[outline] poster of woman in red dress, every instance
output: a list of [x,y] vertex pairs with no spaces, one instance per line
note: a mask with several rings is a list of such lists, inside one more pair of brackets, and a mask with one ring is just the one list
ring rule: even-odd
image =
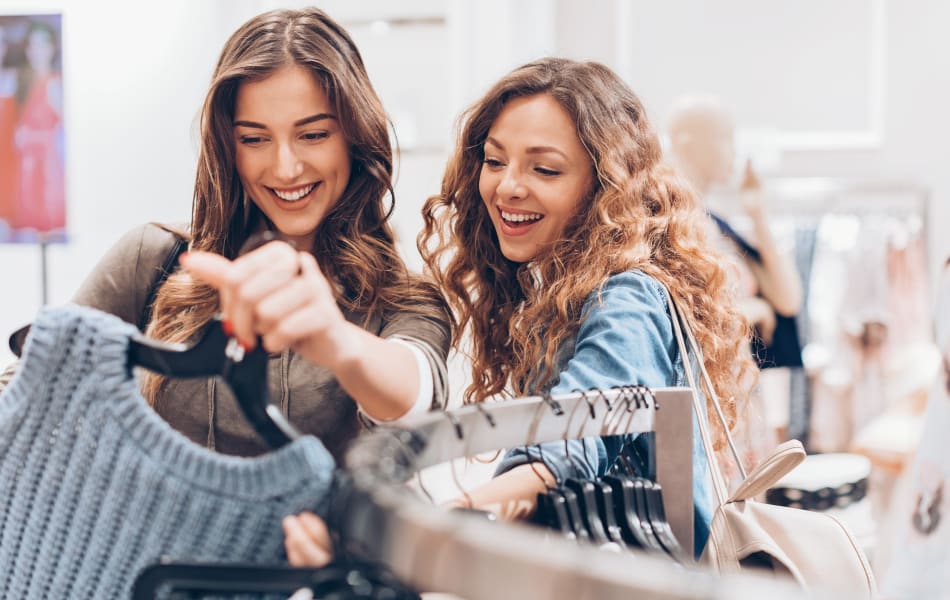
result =
[[7,241],[11,234],[16,207],[16,197],[18,189],[18,169],[17,158],[14,142],[14,132],[17,121],[17,71],[11,67],[8,35],[2,23],[0,23],[0,241]]
[[0,74],[0,221],[0,242],[61,242],[66,240],[66,221],[63,104],[60,47],[61,43],[61,21],[59,15],[19,15],[0,17],[4,55],[3,68],[6,78]]

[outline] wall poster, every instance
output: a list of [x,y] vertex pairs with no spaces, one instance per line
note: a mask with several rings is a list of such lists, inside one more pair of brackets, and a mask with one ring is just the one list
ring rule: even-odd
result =
[[61,14],[27,15],[0,15],[0,243],[30,243],[65,242],[67,234],[65,191],[65,154],[64,149]]

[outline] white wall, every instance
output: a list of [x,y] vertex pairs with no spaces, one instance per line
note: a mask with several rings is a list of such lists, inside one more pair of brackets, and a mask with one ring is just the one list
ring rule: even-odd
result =
[[[750,117],[762,120],[765,107],[788,118],[777,122],[785,128],[808,127],[801,119],[828,104],[821,128],[874,129],[871,109],[859,90],[871,85],[870,74],[856,72],[837,93],[829,89],[829,72],[821,71],[810,81],[807,70],[821,68],[821,54],[810,50],[803,59],[806,70],[764,72],[755,47],[743,34],[764,18],[759,0],[679,0],[658,3],[651,0],[483,0],[415,0],[407,2],[333,0],[319,4],[350,28],[366,56],[367,65],[407,147],[399,168],[396,229],[411,264],[419,265],[413,249],[422,200],[437,190],[454,117],[498,76],[517,64],[550,53],[601,60],[617,69],[644,98],[653,116],[662,118],[672,89],[720,83]],[[299,6],[310,2],[265,0],[70,1],[0,0],[0,13],[63,12],[68,204],[72,242],[50,250],[50,302],[65,302],[103,251],[127,228],[142,221],[187,221],[196,159],[194,123],[217,53],[228,34],[251,15],[276,6]],[[944,31],[950,20],[950,5],[940,0],[850,0],[825,7],[819,0],[782,5],[795,36],[770,36],[775,61],[791,61],[802,43],[829,53],[829,64],[860,65],[871,59],[854,51],[870,33],[869,7],[881,4],[885,14],[879,139],[863,146],[781,150],[768,173],[777,176],[844,176],[913,182],[929,187],[933,197],[930,226],[934,269],[950,252],[950,240],[938,225],[949,222],[950,170],[945,168],[950,130],[945,107],[950,106],[950,41]],[[0,245],[0,338],[36,313],[40,296],[38,248]],[[395,17],[421,18],[423,24],[391,29],[389,35],[373,33],[372,18]],[[705,22],[731,24],[727,34],[683,35]],[[707,79],[685,72],[691,66],[683,57],[695,57]],[[776,96],[772,81],[793,80],[797,85]],[[835,29],[804,27],[827,18],[840,25]],[[0,344],[0,363],[10,357]],[[676,47],[675,58],[661,44]]]
[[[763,3],[758,0],[665,0],[615,0],[596,3],[598,10],[586,10],[571,0],[558,1],[557,53],[603,61],[617,70],[644,101],[656,125],[661,126],[674,98],[683,93],[714,93],[732,109],[748,152],[759,152],[768,177],[824,177],[920,186],[930,191],[929,217],[930,271],[934,278],[950,253],[950,239],[940,227],[950,219],[950,175],[946,163],[950,119],[945,116],[950,101],[950,79],[944,76],[950,65],[950,42],[946,35],[950,4],[939,0],[840,0],[830,3],[819,0],[804,0],[793,3]],[[604,32],[596,37],[580,33],[593,30]]]
[[[193,128],[217,52],[229,32],[240,23],[231,10],[222,10],[223,5],[239,7],[240,3],[175,0],[154,4],[108,0],[57,3],[1,0],[0,14],[59,12],[63,15],[63,67],[67,170],[67,205],[71,242],[49,248],[49,301],[54,304],[66,301],[101,254],[131,225],[151,220],[184,222],[188,221],[196,155]],[[33,317],[40,303],[40,252],[36,246],[0,246],[0,337]],[[10,358],[3,342],[0,359]]]

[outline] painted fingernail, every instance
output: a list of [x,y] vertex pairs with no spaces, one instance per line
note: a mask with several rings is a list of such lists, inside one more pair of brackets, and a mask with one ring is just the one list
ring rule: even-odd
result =
[[233,327],[230,321],[226,319],[222,319],[221,324],[223,330],[225,334],[229,337],[233,337],[234,331]]

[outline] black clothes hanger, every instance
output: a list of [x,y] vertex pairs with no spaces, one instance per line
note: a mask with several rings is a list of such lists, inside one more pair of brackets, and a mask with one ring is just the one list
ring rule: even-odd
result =
[[[541,474],[537,470],[533,462],[528,462],[529,466],[545,487],[545,492],[538,493],[536,499],[536,510],[530,521],[536,524],[557,531],[567,539],[576,540],[577,536],[574,525],[568,512],[565,498],[557,489],[550,486]],[[539,456],[543,463],[543,452],[539,444],[537,448]],[[529,454],[526,447],[525,452]]]
[[563,502],[565,508],[571,524],[571,528],[578,540],[588,542],[592,540],[592,536],[588,528],[582,515],[581,502],[576,492],[572,489],[564,485],[560,485],[551,489],[548,493],[554,496],[552,502]]
[[651,529],[641,518],[639,507],[636,499],[633,481],[628,477],[617,475],[607,475],[602,478],[612,488],[612,493],[615,498],[615,516],[623,538],[626,545],[663,553],[664,550],[652,533]]
[[[300,432],[283,416],[278,408],[270,403],[267,378],[268,356],[259,337],[252,351],[246,351],[236,338],[230,336],[225,332],[220,317],[216,317],[209,325],[201,339],[191,347],[161,342],[140,334],[133,336],[129,343],[128,358],[129,369],[137,366],[172,377],[181,378],[219,376],[230,386],[246,419],[269,447],[278,448],[300,437]],[[280,235],[270,230],[250,235],[238,252],[239,257],[270,242],[282,239]],[[169,264],[164,267],[170,273]]]
[[661,489],[659,485],[647,479],[640,479],[635,481],[638,491],[642,490],[642,498],[646,505],[646,511],[649,516],[649,520],[653,528],[654,534],[667,553],[679,561],[684,557],[683,550],[673,534],[671,527],[667,520],[663,506]]
[[207,594],[231,594],[242,597],[255,593],[268,594],[290,594],[302,588],[310,588],[314,598],[420,600],[419,594],[398,581],[392,574],[378,565],[347,560],[333,563],[320,568],[264,567],[257,565],[227,564],[180,564],[160,563],[149,566],[138,575],[133,585],[132,600],[150,600],[175,594],[185,594],[189,597],[203,597]]
[[606,531],[597,506],[597,493],[595,483],[591,480],[572,479],[565,480],[564,487],[573,491],[578,499],[578,508],[584,528],[588,531],[592,542],[596,544],[604,544],[612,541]]
[[616,503],[613,489],[609,483],[598,477],[594,482],[596,489],[596,499],[597,511],[609,539],[623,548],[627,547],[621,528],[616,518]]
[[[588,480],[569,478],[564,481],[564,487],[570,489],[577,495],[579,502],[579,511],[584,526],[590,534],[591,541],[598,545],[608,543],[612,541],[607,532],[598,510],[597,487],[594,480]],[[594,405],[583,390],[572,390],[581,394],[586,402],[592,419],[596,419]],[[587,454],[586,444],[582,441],[583,455],[586,464],[593,470],[592,465]],[[565,451],[569,454],[567,441],[565,439]]]
[[[584,539],[589,539],[589,535],[582,522],[578,508],[576,494],[571,490],[565,489],[560,486],[549,486],[547,482],[537,470],[533,462],[528,462],[529,466],[545,487],[545,491],[537,494],[536,501],[536,509],[532,519],[534,523],[560,532],[564,537],[571,540]],[[539,455],[543,456],[540,445],[537,446]]]
[[[593,536],[587,525],[583,516],[583,510],[581,506],[581,500],[575,490],[568,486],[563,484],[548,488],[547,494],[551,497],[552,508],[559,510],[558,506],[563,506],[567,514],[570,528],[578,541],[591,541]],[[565,412],[558,402],[551,397],[550,393],[546,392],[542,397],[555,416],[564,416]],[[565,449],[568,443],[565,439]],[[558,513],[558,518],[562,517]]]
[[181,378],[219,376],[231,387],[245,417],[254,429],[271,448],[278,448],[301,436],[300,432],[288,422],[276,407],[270,403],[267,380],[267,366],[268,356],[259,338],[254,350],[245,351],[236,338],[229,337],[225,332],[220,319],[216,317],[208,327],[203,337],[191,347],[161,342],[140,334],[133,335],[129,342],[128,355],[128,368],[140,367],[172,377]]

